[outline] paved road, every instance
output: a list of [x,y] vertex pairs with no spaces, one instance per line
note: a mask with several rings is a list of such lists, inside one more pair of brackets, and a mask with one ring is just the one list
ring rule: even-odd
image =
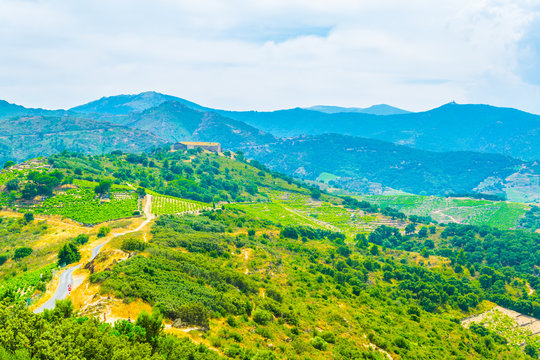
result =
[[[62,300],[66,298],[68,294],[68,289],[69,285],[73,286],[73,272],[82,266],[82,264],[76,264],[66,269],[60,276],[59,283],[53,296],[46,302],[34,311],[34,313],[41,313],[45,309],[52,310],[55,306],[56,300]],[[89,260],[90,262],[98,255],[101,250],[112,238],[123,235],[141,230],[145,226],[156,217],[151,212],[152,195],[146,195],[146,205],[144,209],[144,212],[146,216],[146,220],[141,223],[136,229],[114,234],[111,239],[97,246],[92,249],[92,254]]]

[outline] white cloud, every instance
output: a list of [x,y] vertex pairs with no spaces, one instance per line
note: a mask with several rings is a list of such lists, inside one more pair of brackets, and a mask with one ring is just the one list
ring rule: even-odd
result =
[[366,106],[377,103],[386,103],[414,110],[430,108],[452,100],[460,102],[479,102],[516,107],[540,113],[538,77],[530,71],[539,67],[538,46],[527,42],[538,40],[538,27],[534,25],[540,11],[533,1],[448,0],[434,1],[413,0],[409,1],[281,0],[248,1],[244,0],[187,1],[97,0],[85,2],[0,0],[0,98],[28,106],[69,107],[106,95],[154,90],[173,94],[209,106],[232,109],[269,109],[320,104],[351,106]]

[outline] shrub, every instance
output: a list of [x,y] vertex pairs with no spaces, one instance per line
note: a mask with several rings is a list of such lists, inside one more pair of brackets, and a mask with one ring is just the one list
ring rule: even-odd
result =
[[320,337],[328,343],[334,344],[335,342],[335,337],[334,333],[333,333],[329,331],[325,331],[320,334]]
[[143,241],[137,238],[133,237],[128,237],[123,240],[123,241],[121,245],[121,249],[125,251],[143,251],[146,247],[146,243]]
[[9,258],[10,257],[9,254],[5,253],[1,254],[0,255],[0,265],[3,265]]
[[74,242],[80,245],[86,244],[89,240],[89,235],[85,234],[79,234],[78,236],[74,238]]
[[254,311],[253,316],[253,320],[257,323],[263,325],[265,325],[269,323],[273,318],[271,313],[267,311],[260,309],[258,309]]
[[100,237],[104,237],[108,234],[109,234],[111,230],[110,227],[106,226],[103,226],[99,228],[97,236]]
[[32,248],[26,247],[16,248],[14,254],[13,259],[20,259],[29,256],[33,252]]
[[317,336],[313,338],[312,338],[310,342],[313,347],[318,350],[325,350],[327,347],[327,342],[321,337]]

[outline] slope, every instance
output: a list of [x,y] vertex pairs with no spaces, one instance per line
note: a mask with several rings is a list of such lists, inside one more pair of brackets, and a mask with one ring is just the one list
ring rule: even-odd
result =
[[302,109],[283,110],[271,112],[245,112],[219,111],[222,115],[239,120],[280,137],[288,137],[309,134],[335,133],[379,139],[426,150],[437,151],[472,151],[502,154],[524,159],[535,160],[540,159],[540,116],[508,108],[500,108],[484,105],[460,105],[451,103],[426,112],[381,116],[358,113],[340,113],[330,114]]
[[155,107],[139,112],[129,114],[123,121],[128,126],[139,129],[150,131],[164,139],[175,142],[189,140],[218,141],[226,148],[233,149],[239,146],[246,146],[262,144],[276,140],[272,136],[242,122],[227,118],[216,113],[194,110],[177,101],[167,101]]
[[305,136],[289,139],[284,139],[274,143],[259,147],[245,148],[246,154],[266,164],[273,169],[294,175],[305,179],[314,180],[324,171],[340,176],[340,184],[351,189],[358,189],[357,184],[363,179],[408,192],[422,194],[470,193],[476,186],[489,177],[506,177],[514,172],[514,168],[523,162],[500,155],[465,152],[454,152],[440,153],[424,151],[387,143],[378,140],[366,139],[334,134],[326,134],[314,136]]
[[24,116],[0,120],[0,163],[10,160],[21,161],[29,158],[48,155],[66,150],[91,154],[98,154],[116,150],[138,152],[165,144],[166,141],[148,132],[117,125],[69,116],[61,117],[33,116]]

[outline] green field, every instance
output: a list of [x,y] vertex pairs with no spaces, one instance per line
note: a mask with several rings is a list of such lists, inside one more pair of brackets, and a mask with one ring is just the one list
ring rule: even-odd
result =
[[435,220],[442,223],[453,222],[458,222],[463,224],[478,225],[488,225],[502,229],[507,229],[514,228],[519,220],[525,213],[529,209],[528,205],[518,203],[498,201],[500,202],[462,198],[445,198],[433,196],[407,195],[383,196],[377,196],[361,196],[360,199],[368,201],[382,207],[390,206],[409,215],[431,216]]
[[156,215],[173,214],[177,214],[187,212],[191,212],[200,210],[205,209],[210,207],[210,205],[206,203],[190,200],[177,198],[172,196],[161,195],[154,192],[148,192],[153,196],[152,203],[152,207],[151,212]]
[[138,196],[135,192],[117,191],[111,191],[109,201],[101,201],[96,195],[94,191],[87,188],[81,188],[79,189],[72,189],[47,199],[31,209],[36,213],[40,213],[54,215],[61,215],[82,223],[91,224],[132,216],[138,208]]

